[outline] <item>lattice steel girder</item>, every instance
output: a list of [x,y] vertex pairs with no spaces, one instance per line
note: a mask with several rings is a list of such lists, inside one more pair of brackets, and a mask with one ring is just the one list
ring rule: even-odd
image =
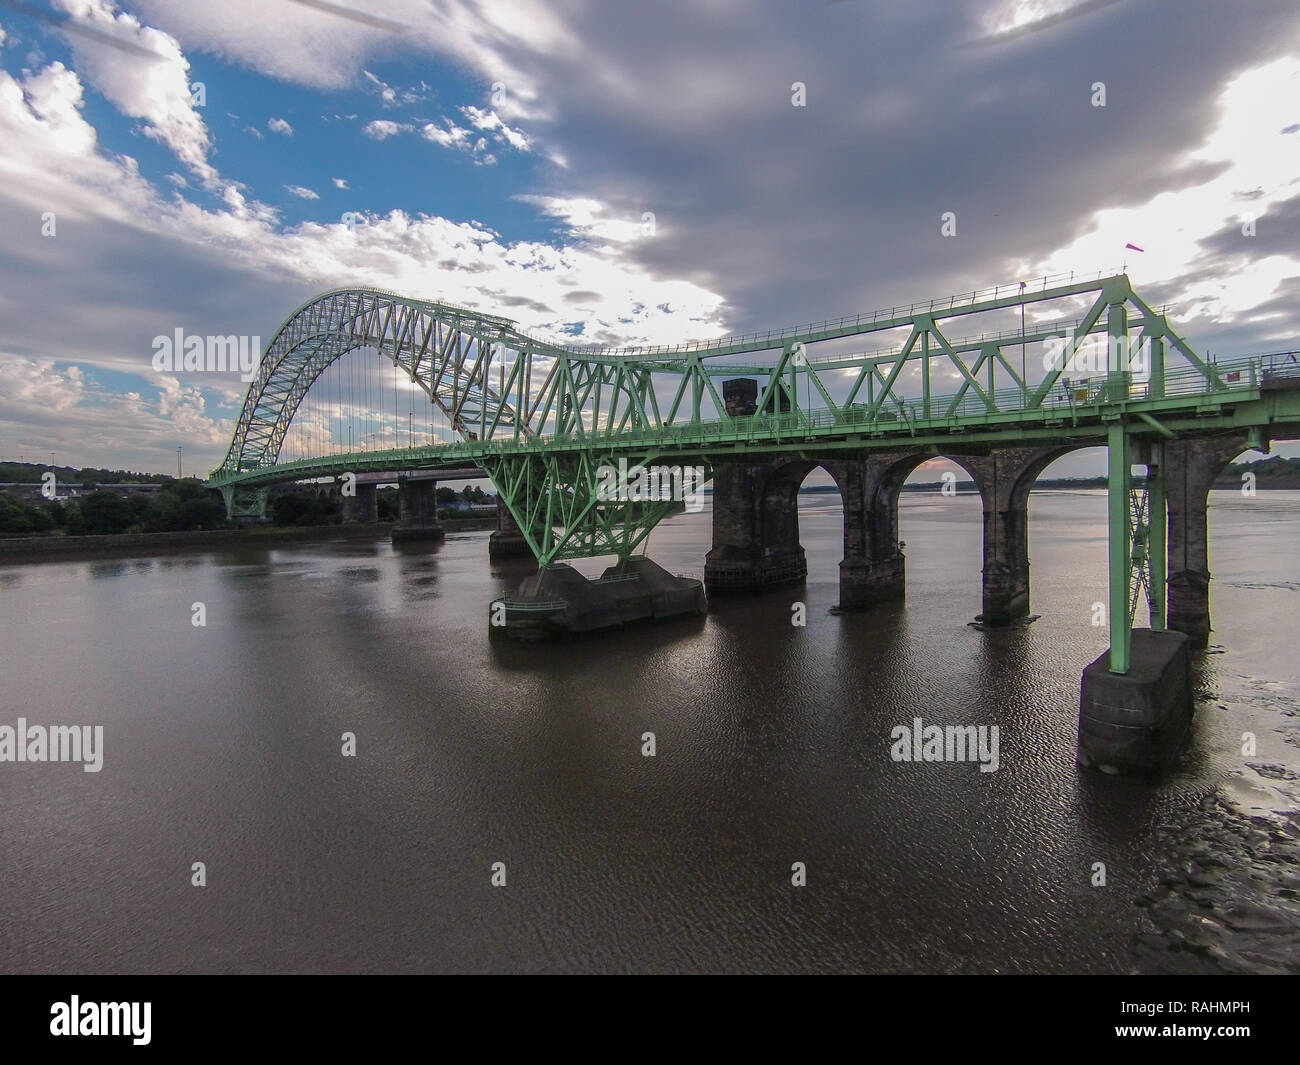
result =
[[[372,290],[342,291],[327,294],[301,308],[283,325],[267,347],[247,395],[223,469],[234,472],[275,464],[288,426],[307,391],[326,367],[344,354],[359,347],[372,347],[401,367],[463,435],[483,435],[490,415],[493,425],[515,427],[518,421],[510,404],[490,388],[489,369],[493,353],[493,337],[509,332],[509,321],[425,301],[413,301]],[[431,346],[444,356],[435,374],[426,362]]]
[[222,494],[228,517],[233,519],[244,518],[265,519],[269,494],[269,487],[230,486],[222,489]]
[[[673,465],[659,462],[661,456],[656,452],[577,451],[488,459],[483,465],[540,566],[563,559],[613,555],[625,561],[681,499],[671,497],[699,490],[711,475],[711,466],[698,462],[699,473],[667,478],[669,491],[664,492],[664,476],[661,472],[658,491],[650,498],[637,498],[635,488],[638,471],[662,470]],[[683,492],[672,490],[679,484]]]

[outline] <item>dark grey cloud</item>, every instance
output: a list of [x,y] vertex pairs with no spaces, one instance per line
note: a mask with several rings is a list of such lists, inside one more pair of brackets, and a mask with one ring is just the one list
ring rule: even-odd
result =
[[[555,195],[572,194],[574,181],[635,220],[644,209],[656,212],[659,233],[633,252],[662,275],[685,276],[727,296],[737,329],[808,320],[1011,280],[1012,262],[1039,258],[1079,236],[1099,209],[1143,203],[1158,191],[1209,179],[1222,164],[1185,162],[1215,123],[1219,93],[1233,75],[1287,53],[1296,41],[1295,7],[1284,0],[1257,0],[1231,8],[1206,0],[1150,0],[1119,4],[1039,33],[975,50],[961,45],[982,33],[977,5],[798,4],[768,0],[723,13],[685,2],[637,6],[568,3],[559,7],[584,41],[584,55],[515,56],[554,97],[545,101],[558,117],[547,135],[562,146],[571,168],[556,179]],[[940,215],[957,213],[957,237],[940,236]],[[807,85],[807,108],[791,107],[791,83]],[[1092,84],[1106,85],[1107,107],[1091,107]]]
[[1251,236],[1244,235],[1240,224],[1229,226],[1213,237],[1199,241],[1206,257],[1216,268],[1226,267],[1231,263],[1239,267],[1243,262],[1276,254],[1294,254],[1300,251],[1300,195],[1272,206],[1267,212],[1254,219],[1255,234]]
[[480,289],[483,294],[506,308],[511,309],[523,307],[544,314],[555,314],[554,309],[544,303],[525,296],[507,296],[503,297],[486,289]]

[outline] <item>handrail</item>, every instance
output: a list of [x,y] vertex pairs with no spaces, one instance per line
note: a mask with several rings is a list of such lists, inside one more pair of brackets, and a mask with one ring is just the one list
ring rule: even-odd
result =
[[493,607],[497,603],[501,603],[508,611],[529,612],[538,612],[562,610],[567,609],[567,600],[523,600],[512,598],[501,598],[493,602]]
[[874,323],[915,314],[919,311],[949,310],[993,299],[1035,291],[1044,292],[1051,285],[1063,282],[1073,284],[1091,280],[1099,281],[1123,275],[1099,271],[1095,276],[1076,276],[1075,272],[1062,272],[1037,278],[1030,282],[1012,282],[972,291],[969,298],[964,293],[943,297],[910,303],[904,310],[903,305],[797,326],[683,341],[676,345],[610,346],[591,345],[563,347],[570,353],[582,355],[634,355],[667,354],[713,348],[730,347],[832,330],[865,323]]

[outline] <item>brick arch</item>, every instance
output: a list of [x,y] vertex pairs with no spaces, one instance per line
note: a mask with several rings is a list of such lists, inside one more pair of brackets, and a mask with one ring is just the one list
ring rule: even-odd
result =
[[928,450],[920,452],[880,455],[881,470],[868,501],[867,520],[869,524],[870,553],[873,558],[884,559],[896,555],[901,558],[898,515],[901,490],[907,479],[923,462],[942,459],[952,462],[967,473],[978,488],[980,484],[978,473],[967,456],[943,454]]
[[850,499],[853,491],[853,464],[842,460],[798,458],[775,462],[764,467],[755,484],[756,494],[755,532],[760,561],[762,583],[768,585],[795,583],[807,577],[806,554],[801,542],[798,518],[798,493],[803,483],[814,470],[822,469],[831,477],[840,494],[845,510],[845,551],[848,552]]
[[[848,501],[853,489],[852,463],[830,459],[792,459],[772,466],[763,481],[760,493],[759,527],[765,555],[786,552],[802,556],[803,550],[799,540],[798,513],[798,493],[803,483],[814,470],[822,469],[831,477],[848,512]],[[847,549],[848,525],[846,520],[845,542]]]

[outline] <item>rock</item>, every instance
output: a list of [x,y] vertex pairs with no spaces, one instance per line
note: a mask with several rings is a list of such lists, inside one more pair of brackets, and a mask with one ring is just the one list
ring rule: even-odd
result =
[[1292,923],[1280,914],[1259,904],[1247,901],[1237,901],[1226,906],[1218,915],[1228,927],[1236,931],[1283,931],[1293,928]]

